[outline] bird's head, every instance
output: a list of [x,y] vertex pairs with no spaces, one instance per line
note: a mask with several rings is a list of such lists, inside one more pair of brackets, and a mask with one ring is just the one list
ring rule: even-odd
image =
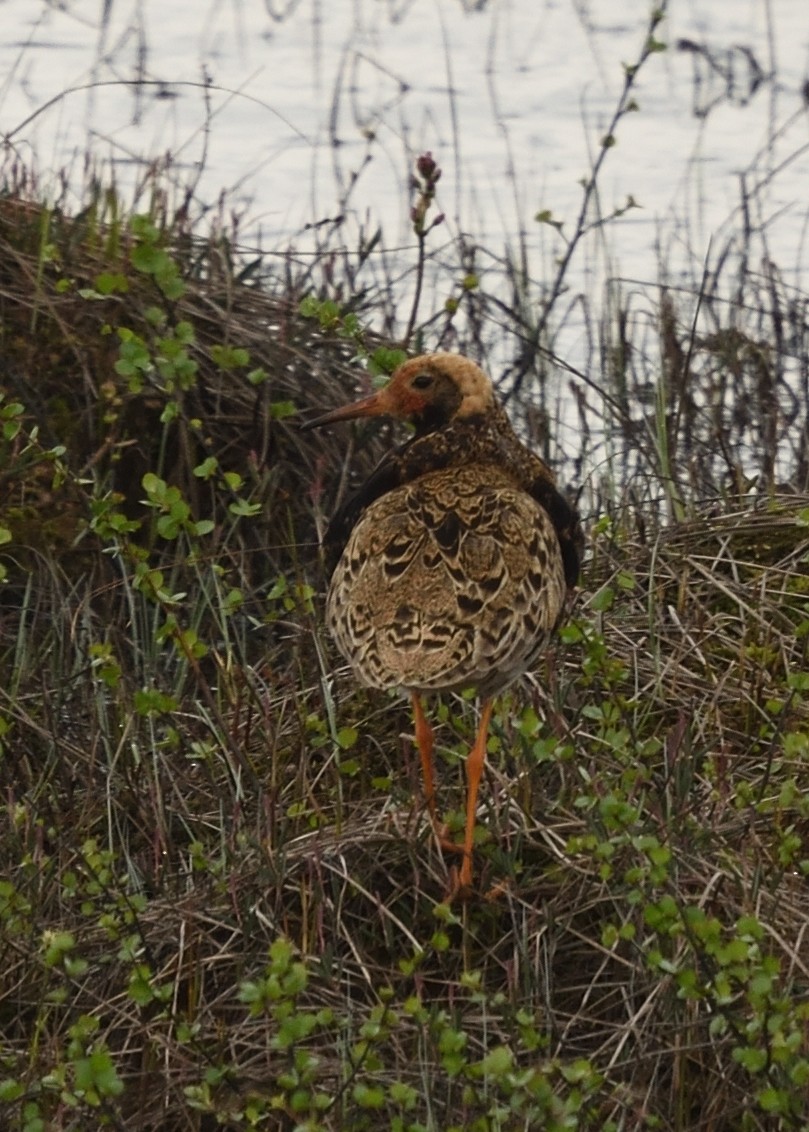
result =
[[474,362],[459,355],[447,353],[436,353],[410,359],[396,369],[387,385],[370,396],[333,410],[303,425],[307,429],[341,421],[373,416],[388,416],[414,423],[418,433],[425,433],[442,427],[457,419],[466,419],[484,414],[494,406],[494,395],[491,381]]

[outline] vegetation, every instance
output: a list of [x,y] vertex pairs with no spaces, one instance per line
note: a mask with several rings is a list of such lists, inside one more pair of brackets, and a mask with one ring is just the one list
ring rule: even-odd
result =
[[[260,257],[247,260],[220,230],[204,238],[159,202],[128,216],[113,192],[95,191],[77,218],[40,203],[8,169],[0,211],[0,787],[0,1105],[6,1128],[396,1130],[804,1129],[809,1121],[809,948],[805,915],[809,857],[809,529],[807,296],[787,290],[772,267],[762,279],[731,246],[692,294],[647,293],[644,322],[617,285],[592,339],[603,343],[598,371],[571,374],[581,449],[555,449],[553,331],[564,274],[546,292],[505,258],[499,277],[515,287],[505,306],[465,243],[445,278],[430,252],[441,169],[423,154],[414,187],[415,295],[401,323],[408,348],[450,345],[487,361],[525,432],[569,479],[582,480],[590,553],[572,617],[539,669],[504,697],[494,724],[477,857],[481,896],[461,906],[444,903],[448,874],[419,801],[419,769],[405,703],[355,688],[323,633],[319,533],[335,503],[390,442],[386,426],[302,436],[295,421],[346,399],[362,379],[394,367],[404,342],[370,332],[395,300],[366,282],[367,248],[342,252],[343,278],[335,285],[334,249],[280,276]],[[471,704],[458,696],[439,704],[439,805],[460,824],[462,762],[475,726]],[[424,316],[422,281],[431,268],[445,287],[444,310]],[[570,253],[595,219],[590,184]],[[514,343],[514,358],[496,364],[495,338]],[[657,50],[654,20],[638,66]]]

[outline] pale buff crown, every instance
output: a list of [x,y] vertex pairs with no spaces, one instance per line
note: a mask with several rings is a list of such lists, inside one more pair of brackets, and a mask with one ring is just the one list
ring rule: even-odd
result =
[[399,366],[393,376],[391,384],[405,384],[419,373],[427,372],[447,377],[455,384],[462,396],[461,402],[454,415],[460,419],[488,412],[495,404],[494,390],[490,380],[477,364],[465,357],[447,352],[440,352],[415,357]]

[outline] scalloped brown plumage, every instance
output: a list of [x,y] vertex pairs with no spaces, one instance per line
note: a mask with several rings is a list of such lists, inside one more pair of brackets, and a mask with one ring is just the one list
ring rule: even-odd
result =
[[416,435],[385,456],[363,486],[333,517],[324,539],[330,578],[326,623],[360,684],[380,688],[401,687],[411,693],[428,806],[436,823],[432,765],[433,735],[420,703],[422,694],[475,687],[481,700],[481,723],[467,762],[467,818],[458,888],[468,890],[472,880],[472,853],[478,784],[483,770],[492,698],[529,667],[563,614],[567,590],[577,583],[582,536],[576,513],[557,490],[551,470],[518,439],[489,381],[477,365],[462,356],[441,353],[414,358],[401,365],[381,391],[309,422],[304,429],[364,416],[384,415],[413,421]]

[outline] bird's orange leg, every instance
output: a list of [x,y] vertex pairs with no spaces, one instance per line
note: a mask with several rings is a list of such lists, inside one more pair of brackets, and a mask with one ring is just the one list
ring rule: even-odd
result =
[[425,800],[434,826],[437,825],[433,771],[433,755],[434,741],[433,730],[424,713],[420,698],[417,693],[412,693],[411,697],[415,726],[415,736],[421,761],[424,786]]
[[433,769],[434,736],[432,727],[425,715],[419,695],[413,692],[411,696],[415,726],[415,735],[422,766],[425,799],[430,815],[438,845],[444,851],[463,853],[463,847],[455,843],[448,835],[447,827],[439,822],[435,800]]
[[472,859],[478,790],[485,763],[488,734],[493,705],[493,701],[489,699],[481,706],[481,716],[476,739],[467,759],[466,765],[467,783],[467,804],[465,834],[463,849],[463,860],[458,878],[458,889],[462,892],[472,886]]

